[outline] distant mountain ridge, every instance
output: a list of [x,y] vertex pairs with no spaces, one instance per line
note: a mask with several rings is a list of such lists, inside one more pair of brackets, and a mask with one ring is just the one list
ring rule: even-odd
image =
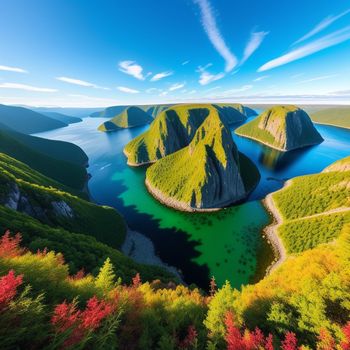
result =
[[39,113],[26,108],[3,105],[0,105],[0,123],[16,131],[27,134],[37,133],[41,132],[55,129],[67,126],[68,124],[46,116]]

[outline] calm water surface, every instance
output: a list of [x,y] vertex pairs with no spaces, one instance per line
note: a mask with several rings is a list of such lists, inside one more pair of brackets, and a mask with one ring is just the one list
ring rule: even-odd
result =
[[261,230],[269,221],[269,217],[259,200],[269,193],[282,187],[285,180],[295,176],[319,172],[334,161],[350,154],[350,131],[334,127],[317,125],[316,127],[325,140],[322,144],[286,154],[270,149],[254,141],[243,138],[232,133],[239,150],[251,158],[258,167],[261,174],[261,181],[246,203],[214,213],[182,213],[168,208],[160,204],[149,195],[144,185],[145,168],[131,168],[126,165],[126,159],[122,152],[124,145],[139,134],[148,129],[148,126],[120,131],[108,134],[97,131],[97,126],[108,119],[96,118],[86,118],[82,122],[38,135],[47,138],[68,141],[78,145],[89,155],[89,171],[92,176],[88,186],[92,196],[98,203],[113,206],[124,215],[130,227],[150,237],[154,243],[158,254],[164,261],[179,268],[183,273],[188,283],[196,283],[205,288],[211,276],[215,276],[219,285],[227,279],[236,287],[252,282],[271,260],[271,252],[261,235]]

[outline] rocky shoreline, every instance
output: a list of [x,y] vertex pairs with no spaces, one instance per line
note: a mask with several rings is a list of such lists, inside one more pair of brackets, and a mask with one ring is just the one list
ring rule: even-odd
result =
[[149,238],[142,234],[138,232],[132,230],[128,228],[124,243],[121,248],[121,250],[124,254],[132,259],[137,262],[148,265],[152,265],[161,267],[165,269],[169,272],[173,274],[184,284],[183,277],[180,273],[176,268],[165,263],[157,256],[155,250],[153,242]]
[[[285,261],[287,257],[287,253],[282,241],[277,232],[278,227],[283,223],[283,219],[276,206],[273,199],[272,194],[268,194],[263,201],[264,205],[269,212],[273,219],[272,223],[265,227],[264,232],[268,241],[272,246],[275,257],[274,261],[271,264],[266,270],[266,275],[270,274],[276,269]],[[288,180],[284,185],[283,189],[291,184],[291,180]]]

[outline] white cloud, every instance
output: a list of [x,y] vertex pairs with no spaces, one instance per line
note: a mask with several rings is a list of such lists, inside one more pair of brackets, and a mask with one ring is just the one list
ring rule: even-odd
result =
[[330,47],[341,43],[350,39],[350,25],[344,28],[334,32],[299,48],[291,51],[286,54],[281,56],[266,63],[258,69],[258,72],[265,71],[278,67],[310,55],[317,52]]
[[124,73],[132,76],[137,79],[141,80],[145,80],[145,77],[142,72],[143,70],[142,66],[141,66],[134,61],[133,61],[125,60],[127,61],[123,61],[119,62],[119,70]]
[[120,86],[118,86],[117,89],[122,92],[127,93],[135,94],[141,92],[138,90],[126,87]]
[[196,90],[192,90],[187,93],[189,95],[193,94],[197,92]]
[[108,88],[99,86],[95,84],[82,80],[73,78],[65,77],[56,77],[57,80],[71,84],[76,85],[87,87],[91,87],[99,89],[108,90],[110,89]]
[[152,81],[157,81],[164,78],[172,75],[174,73],[170,71],[165,71],[167,72],[163,72],[155,74],[150,80],[150,81],[154,82]]
[[230,50],[227,46],[217,26],[215,17],[213,13],[212,8],[208,0],[194,0],[195,3],[199,5],[201,16],[201,21],[204,29],[210,41],[214,47],[218,52],[224,59],[226,63],[225,70],[227,72],[231,71],[237,64],[237,60],[234,54]]
[[244,50],[243,58],[242,59],[241,64],[242,64],[258,49],[265,37],[270,32],[253,32],[255,31],[251,32],[250,38]]
[[146,93],[153,93],[162,92],[163,90],[162,89],[154,88],[150,88],[146,90]]
[[14,89],[27,91],[38,92],[54,92],[59,91],[55,89],[38,87],[33,86],[19,83],[2,83],[1,85],[0,83],[0,88],[9,89]]
[[224,94],[234,94],[238,92],[243,92],[249,90],[253,88],[253,85],[245,85],[239,88],[230,89],[225,91]]
[[176,83],[172,85],[171,85],[168,90],[170,91],[174,91],[182,88],[187,84],[184,83]]
[[204,91],[205,92],[209,92],[222,88],[220,86],[216,86],[211,88],[210,88]]
[[21,68],[8,66],[2,65],[0,65],[0,71],[5,71],[21,73],[27,73],[29,72]]
[[183,62],[182,61],[182,65],[185,65],[189,63],[191,61],[187,60]]
[[295,79],[304,75],[306,74],[304,73],[298,73],[293,75],[292,74],[291,79]]
[[261,76],[253,80],[255,82],[257,82],[265,79],[269,77],[269,75],[263,75],[265,76]]
[[331,15],[325,18],[319,23],[310,31],[302,37],[293,43],[292,45],[294,45],[306,40],[322,31],[332,24],[334,22],[341,18],[349,13],[350,13],[350,9],[349,9],[345,11],[336,16]]
[[160,93],[159,96],[166,96],[168,93],[168,91],[164,91]]
[[338,74],[331,74],[333,75],[328,75],[316,77],[305,80],[298,82],[298,84],[302,84],[311,82],[321,80],[327,79],[338,76]]
[[198,72],[200,73],[199,84],[202,85],[206,85],[214,81],[216,81],[223,78],[225,75],[225,73],[212,74],[205,69],[210,66],[212,65],[210,64],[209,64],[204,67],[198,67],[197,73]]

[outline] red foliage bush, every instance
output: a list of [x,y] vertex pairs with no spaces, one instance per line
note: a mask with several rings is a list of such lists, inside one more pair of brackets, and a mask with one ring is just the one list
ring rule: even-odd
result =
[[298,350],[297,341],[296,335],[292,332],[287,332],[285,335],[285,337],[281,344],[281,349],[284,350]]
[[192,325],[190,325],[187,330],[187,334],[185,338],[184,338],[182,342],[180,342],[179,347],[181,349],[187,349],[193,346],[194,346],[197,341],[197,338],[198,334],[195,327]]
[[22,239],[22,235],[18,233],[13,237],[10,236],[10,231],[6,231],[4,235],[1,237],[0,242],[0,256],[6,258],[10,258],[18,256],[24,253],[24,249],[20,247],[20,243]]
[[341,348],[344,350],[350,350],[350,322],[348,322],[342,329],[342,331],[344,335],[344,339],[341,344]]
[[1,277],[0,280],[0,311],[4,309],[8,304],[15,296],[17,292],[17,287],[21,285],[23,282],[23,275],[18,275],[16,278],[14,270],[10,270],[7,275]]

